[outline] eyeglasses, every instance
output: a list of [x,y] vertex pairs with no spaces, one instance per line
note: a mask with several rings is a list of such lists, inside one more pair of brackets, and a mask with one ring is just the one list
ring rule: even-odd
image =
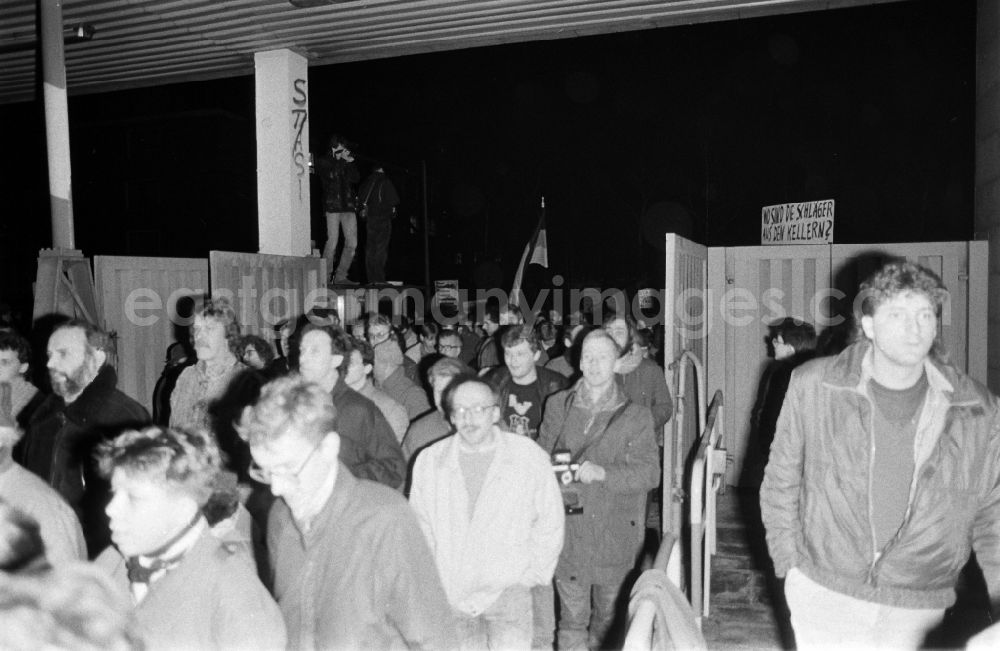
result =
[[461,349],[461,345],[446,345],[442,344],[438,347],[443,350],[459,350]]
[[489,404],[487,405],[479,405],[471,407],[461,407],[455,408],[451,411],[453,418],[463,418],[469,416],[479,417],[493,409],[496,406],[493,404]]
[[300,476],[322,443],[322,438],[312,449],[309,454],[296,471],[290,473],[281,471],[275,472],[261,467],[252,459],[247,471],[249,476],[256,481],[260,483],[270,485],[276,476],[280,476],[293,485],[298,485],[300,480]]

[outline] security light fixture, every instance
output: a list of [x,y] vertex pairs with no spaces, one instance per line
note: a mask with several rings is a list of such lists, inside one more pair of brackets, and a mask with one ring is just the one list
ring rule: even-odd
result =
[[[34,35],[27,35],[23,36],[15,36],[9,39],[0,39],[0,53],[5,53],[34,50],[39,44],[38,38]],[[95,27],[90,24],[82,23],[74,25],[64,26],[63,32],[64,36],[64,44],[71,44],[90,41],[93,37],[96,31]]]

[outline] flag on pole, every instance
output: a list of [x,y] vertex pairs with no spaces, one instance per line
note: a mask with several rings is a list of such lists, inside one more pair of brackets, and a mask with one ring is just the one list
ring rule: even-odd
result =
[[528,264],[537,264],[548,269],[548,256],[545,217],[545,204],[542,196],[539,222],[523,253],[514,279],[510,297],[510,304],[519,305],[523,297],[522,282]]

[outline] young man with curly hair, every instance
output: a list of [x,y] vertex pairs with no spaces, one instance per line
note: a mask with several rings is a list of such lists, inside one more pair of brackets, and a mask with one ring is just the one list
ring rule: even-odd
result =
[[776,574],[785,578],[785,591],[798,648],[917,648],[942,620],[946,609],[954,602],[957,577],[974,549],[994,604],[1000,596],[1000,443],[997,399],[984,387],[944,360],[938,328],[948,291],[934,273],[909,262],[891,262],[864,281],[856,304],[857,341],[839,355],[810,361],[794,370],[778,422],[761,492],[761,510]]

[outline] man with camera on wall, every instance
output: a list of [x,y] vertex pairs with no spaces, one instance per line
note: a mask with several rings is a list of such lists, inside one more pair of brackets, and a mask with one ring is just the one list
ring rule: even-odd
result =
[[415,458],[410,500],[433,553],[451,607],[459,614],[462,648],[530,649],[533,641],[532,586],[550,584],[563,542],[564,518],[561,495],[547,455],[529,438],[500,429],[497,397],[488,384],[474,377],[458,378],[444,391],[443,404],[456,433],[423,449]]
[[620,646],[620,641],[606,639],[615,617],[615,605],[642,548],[645,532],[646,493],[659,484],[659,456],[650,409],[627,400],[614,372],[619,347],[607,332],[598,328],[584,337],[580,361],[583,377],[571,388],[552,395],[546,402],[538,443],[552,455],[554,466],[562,470],[566,520],[565,542],[554,576],[561,603],[557,647],[562,650]]
[[[327,227],[327,239],[322,253],[335,284],[358,284],[348,279],[348,273],[357,248],[358,240],[356,211],[357,207],[357,198],[356,187],[360,178],[349,143],[337,134],[330,136],[328,153],[318,159],[316,163],[316,172],[320,180],[323,194],[323,206]],[[333,273],[334,263],[341,227],[344,232],[344,245],[339,264]]]

